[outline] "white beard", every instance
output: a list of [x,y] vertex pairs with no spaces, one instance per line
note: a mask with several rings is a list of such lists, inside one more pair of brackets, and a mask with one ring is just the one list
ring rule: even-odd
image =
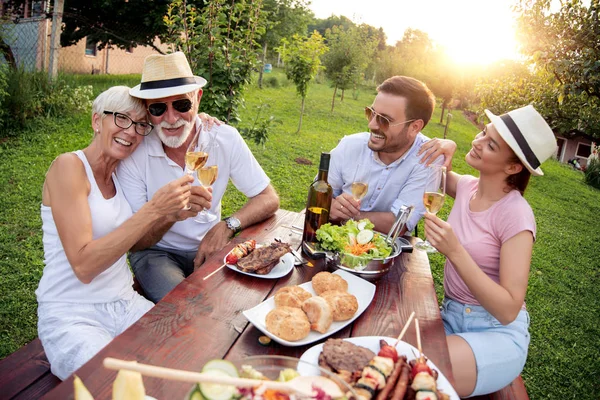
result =
[[[163,120],[157,127],[157,133],[160,139],[165,146],[172,148],[178,148],[183,145],[187,139],[194,125],[192,122],[185,121],[184,119],[179,119],[175,124],[171,124]],[[163,132],[163,128],[167,128],[174,129],[182,126],[184,126],[183,133],[179,136],[168,136]]]

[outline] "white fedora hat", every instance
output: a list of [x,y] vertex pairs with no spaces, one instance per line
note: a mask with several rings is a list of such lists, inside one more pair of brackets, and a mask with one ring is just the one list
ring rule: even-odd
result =
[[546,160],[555,152],[557,144],[556,139],[552,130],[542,116],[536,111],[532,105],[529,105],[498,116],[486,109],[485,112],[491,122],[502,137],[515,153],[532,175],[539,176],[543,175],[540,165]]
[[153,54],[146,57],[144,63],[141,84],[136,86],[129,91],[131,96],[143,99],[155,99],[188,93],[203,87],[208,82],[203,78],[198,76],[194,76],[184,53],[180,52],[177,52],[165,55]]

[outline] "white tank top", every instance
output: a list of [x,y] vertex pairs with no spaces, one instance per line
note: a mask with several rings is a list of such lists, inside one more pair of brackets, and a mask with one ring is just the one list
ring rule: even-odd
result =
[[[97,276],[88,284],[82,283],[76,276],[68,261],[57,231],[51,208],[41,204],[41,210],[45,264],[43,274],[36,292],[38,302],[106,303],[124,299],[131,299],[134,294],[132,287],[133,281],[132,275],[128,267],[125,253],[119,260],[106,270]],[[80,158],[84,165],[91,189],[88,198],[92,221],[93,239],[97,239],[111,232],[133,215],[132,211],[123,193],[115,174],[111,175],[116,188],[116,195],[110,199],[105,199],[98,187],[91,168],[83,151],[79,150],[74,153]]]

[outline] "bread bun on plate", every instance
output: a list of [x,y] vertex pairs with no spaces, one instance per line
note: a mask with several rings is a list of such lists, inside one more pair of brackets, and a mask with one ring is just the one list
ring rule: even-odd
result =
[[332,290],[337,290],[341,291],[346,292],[348,288],[348,283],[339,275],[330,273],[330,272],[323,271],[316,274],[312,279],[312,283],[313,289],[317,295],[319,295],[324,292]]
[[267,330],[282,339],[289,341],[296,341],[305,338],[310,332],[310,323],[305,313],[299,308],[289,307],[283,306],[285,307],[278,307],[270,311],[266,317],[266,326]]
[[333,321],[333,313],[330,305],[323,297],[315,296],[304,301],[302,305],[302,309],[306,314],[311,325],[311,329],[323,333],[327,332]]
[[299,286],[288,286],[279,289],[274,296],[275,306],[278,307],[286,306],[290,307],[301,308],[303,302],[308,298],[312,297],[312,294]]
[[321,298],[322,297],[328,302],[332,309],[333,313],[333,321],[341,321],[349,319],[355,314],[358,309],[358,302],[355,296],[347,292],[336,290],[330,290],[320,294]]

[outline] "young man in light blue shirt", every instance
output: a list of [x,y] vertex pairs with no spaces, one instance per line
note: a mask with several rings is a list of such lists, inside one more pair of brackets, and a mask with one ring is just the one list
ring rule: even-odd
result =
[[[342,223],[349,218],[360,219],[367,218],[374,223],[377,231],[387,233],[391,227],[401,206],[412,205],[416,208],[402,233],[412,231],[425,211],[422,199],[428,172],[418,154],[422,144],[430,140],[421,133],[431,118],[435,105],[435,97],[425,84],[413,78],[402,76],[395,76],[388,79],[377,88],[378,93],[372,105],[365,108],[369,131],[344,137],[336,147],[332,150],[328,180],[334,191],[334,197],[331,208],[330,221]],[[367,180],[369,190],[362,200],[354,199],[351,188],[353,182],[359,174],[361,180]],[[440,165],[444,159],[440,157],[433,162]]]

